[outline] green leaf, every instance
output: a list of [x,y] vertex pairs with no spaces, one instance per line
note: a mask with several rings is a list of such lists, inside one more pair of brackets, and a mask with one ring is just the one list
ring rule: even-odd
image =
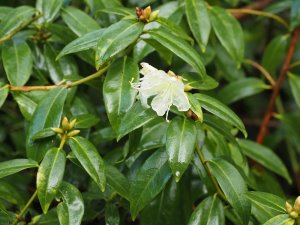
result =
[[95,48],[97,45],[98,40],[99,40],[106,29],[105,28],[103,29],[96,30],[85,34],[69,43],[63,48],[57,57],[57,59],[58,59],[65,55],[82,51],[87,50],[93,48]]
[[167,130],[166,143],[166,148],[169,158],[168,157],[169,164],[175,178],[176,182],[178,182],[192,160],[195,146],[196,138],[197,133],[195,123],[191,120],[187,118],[177,117],[171,120],[171,122]]
[[[199,77],[204,77],[206,74],[205,68],[200,58],[201,58],[195,49],[184,40],[163,29],[155,29],[153,30],[149,30],[148,29],[147,34],[141,37],[146,40],[149,39],[154,39],[172,52],[177,56],[193,67],[194,70],[201,76]],[[147,35],[148,34],[150,34],[150,37]]]
[[300,25],[300,2],[296,0],[292,0],[291,8],[290,21],[290,30],[293,31],[296,27]]
[[126,113],[121,120],[121,122],[119,127],[118,136],[117,140],[119,140],[124,136],[130,132],[136,129],[141,127],[157,117],[157,114],[150,108],[145,108],[141,105],[140,101],[137,101]]
[[238,116],[229,108],[218,100],[214,98],[207,95],[201,94],[194,94],[195,97],[200,101],[202,108],[203,108],[232,125],[236,127],[243,133],[245,137],[247,137],[247,133],[243,123],[242,122]]
[[108,71],[104,82],[103,91],[104,100],[107,114],[111,125],[113,129],[117,132],[122,118],[127,111],[131,108],[135,100],[137,91],[133,88],[131,86],[130,82],[132,79],[137,82],[139,79],[139,69],[137,63],[132,59],[127,57],[123,57],[113,63],[110,67]]
[[76,116],[76,121],[75,128],[89,128],[94,126],[99,123],[100,119],[100,118],[93,114],[81,114],[83,115]]
[[32,19],[32,15],[33,17],[35,13],[36,12],[34,8],[27,6],[21,6],[16,8],[15,8],[12,10],[7,14],[6,15],[1,22],[0,33],[0,38],[16,30],[23,24]]
[[295,221],[294,219],[290,218],[288,214],[281,214],[279,215],[274,217],[263,224],[264,225],[294,225]]
[[42,13],[42,21],[45,22],[49,22],[53,21],[56,16],[61,8],[63,4],[64,0],[38,0],[36,3],[36,9]]
[[63,9],[62,17],[64,21],[68,26],[77,36],[81,36],[93,31],[100,29],[100,27],[95,20],[88,15],[86,13],[79,9],[70,6],[68,7]]
[[262,165],[266,168],[279,175],[283,177],[291,184],[292,181],[290,176],[286,167],[280,158],[270,149],[262,145],[252,141],[248,140],[239,140],[239,144],[244,154]]
[[27,42],[23,42],[9,41],[11,42],[6,42],[2,49],[2,53],[3,65],[8,79],[11,85],[18,86],[23,86],[29,79],[31,74],[32,68],[32,60],[31,51],[29,47],[26,43]]
[[44,52],[45,60],[48,70],[49,75],[51,79],[54,83],[58,83],[63,80],[64,76],[64,72],[62,67],[61,66],[57,60],[56,62],[57,52],[54,47],[51,44],[47,43],[44,46]]
[[48,141],[34,141],[33,137],[37,132],[46,128],[53,127],[59,127],[63,110],[64,103],[67,96],[67,89],[63,87],[59,87],[49,91],[49,92],[42,101],[40,101],[33,115],[27,132],[26,145],[27,156],[32,159],[36,161],[41,161],[45,153],[53,144]]
[[192,43],[193,43],[193,39],[178,25],[172,21],[166,18],[162,17],[158,17],[155,21],[162,25],[162,26],[172,32],[179,37],[188,41]]
[[37,192],[38,196],[43,212],[47,213],[49,207],[56,194],[61,183],[62,182],[65,168],[66,158],[65,152],[61,149],[57,148],[53,148],[48,150],[38,170],[37,177]]
[[190,218],[188,225],[207,225],[212,224],[225,225],[225,222],[224,211],[222,203],[216,195],[205,198],[201,203],[200,203],[194,211]]
[[29,93],[13,93],[14,98],[17,103],[22,114],[26,120],[30,121],[32,117],[37,106],[37,104],[36,100],[33,100],[32,97],[27,95]]
[[105,207],[105,221],[106,225],[119,225],[120,223],[120,217],[118,209],[115,204],[107,203]]
[[136,41],[142,32],[144,27],[144,24],[135,20],[122,20],[108,27],[103,34],[98,42],[96,53],[96,68],[98,69],[109,60],[114,57],[130,45]]
[[126,177],[115,167],[107,163],[106,165],[105,163],[105,168],[106,174],[107,184],[115,191],[121,196],[129,201],[129,195],[128,191],[130,187],[130,184]]
[[289,35],[279,35],[281,36],[276,36],[268,45],[265,50],[263,54],[262,62],[262,66],[270,73],[273,74],[277,71],[276,70],[285,56],[287,44],[288,44]]
[[80,192],[76,187],[71,184],[66,182],[62,182],[59,188],[59,192],[63,201],[57,205],[57,212],[60,224],[63,225],[80,225],[83,217],[84,211],[84,204],[81,193]]
[[53,128],[47,128],[43,129],[39,131],[35,134],[32,137],[33,140],[43,139],[44,138],[52,136],[56,134],[52,129]]
[[204,53],[205,51],[206,45],[207,45],[211,29],[211,25],[206,6],[206,3],[202,0],[185,0],[185,10],[189,26],[197,42],[201,48]]
[[289,84],[291,88],[294,99],[299,109],[300,109],[300,77],[294,74],[290,73],[288,73],[288,78]]
[[230,104],[247,97],[257,94],[261,92],[265,89],[270,89],[270,86],[266,85],[261,79],[253,78],[243,78],[238,80],[231,82],[219,91],[218,96],[219,96],[221,101],[226,104]]
[[191,73],[185,73],[182,75],[184,79],[183,81],[186,87],[188,88],[200,90],[210,90],[215,88],[219,85],[217,81],[213,78],[210,76],[208,76],[206,75],[200,78],[194,73],[190,72]]
[[85,138],[78,136],[69,139],[69,144],[71,148],[72,151],[78,160],[85,170],[96,183],[98,185],[102,192],[104,192],[106,183],[106,179],[105,172],[104,162],[97,150],[95,146]]
[[132,216],[132,218],[134,221],[138,214],[147,204],[151,202],[151,200],[159,194],[171,176],[171,171],[167,163],[168,158],[166,153],[163,149],[159,151],[157,151],[149,157],[139,170],[134,180],[132,181],[130,189],[130,209]]
[[134,15],[134,10],[128,9],[129,8],[115,6],[115,7],[104,8],[97,11],[97,13],[100,12],[102,13],[113,14],[125,17],[126,16],[134,16],[135,14]]
[[0,82],[0,108],[1,108],[5,101],[8,95],[9,91],[9,85],[6,85],[2,86]]
[[14,9],[11,7],[4,6],[0,6],[0,21],[9,13]]
[[245,195],[247,191],[247,186],[243,178],[238,171],[233,165],[226,161],[222,159],[213,159],[215,160],[210,160],[208,164],[213,176],[216,178],[219,184],[227,199],[237,213],[241,220],[244,225],[248,224],[250,215],[251,204]]
[[17,189],[15,184],[11,184],[7,182],[1,181],[0,182],[0,199],[4,199],[5,201],[10,203],[13,204],[20,206],[24,206],[25,204],[25,200],[23,195],[21,195],[19,190]]
[[269,193],[263,192],[252,191],[247,193],[246,196],[251,202],[252,204],[252,214],[258,219],[261,224],[274,217],[277,215],[282,214],[286,212],[285,205],[285,200],[275,195]]
[[201,122],[203,122],[203,114],[200,102],[193,96],[194,95],[188,92],[187,94],[188,98],[189,101],[191,106],[191,110],[196,114],[198,118],[196,119],[199,120]]
[[0,162],[0,178],[2,178],[18,172],[28,168],[31,168],[38,167],[38,163],[36,161],[29,159],[15,159],[11,160]]
[[214,31],[217,37],[223,46],[229,54],[237,63],[238,67],[239,67],[243,59],[244,55],[244,42],[243,31],[238,21],[228,12],[224,9],[219,7],[212,7],[209,12],[212,25]]

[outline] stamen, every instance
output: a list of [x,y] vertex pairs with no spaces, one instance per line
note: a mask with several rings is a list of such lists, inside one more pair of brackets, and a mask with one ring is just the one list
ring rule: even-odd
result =
[[129,80],[129,82],[132,88],[137,89],[139,89],[141,84],[140,82],[133,82],[134,78],[132,78],[130,82]]

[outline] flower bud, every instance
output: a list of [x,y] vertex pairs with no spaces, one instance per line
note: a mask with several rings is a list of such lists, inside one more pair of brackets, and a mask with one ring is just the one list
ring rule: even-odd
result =
[[146,7],[143,11],[143,14],[144,18],[148,21],[152,12],[151,7],[152,6],[150,6]]
[[289,212],[290,217],[294,219],[298,218],[299,216],[297,212],[293,211],[290,213]]
[[66,135],[69,137],[71,137],[75,136],[80,133],[80,130],[74,130],[70,132]]
[[70,130],[73,129],[76,123],[77,119],[73,119],[69,124],[70,126]]
[[62,126],[63,130],[70,130],[70,125],[68,120],[67,117],[64,117],[62,121]]
[[63,129],[59,128],[52,128],[50,129],[56,133],[60,134],[64,133]]
[[159,10],[155,10],[157,11],[153,11],[150,15],[149,20],[149,22],[155,21],[157,19],[159,12]]
[[293,211],[293,207],[290,205],[292,204],[290,204],[286,201],[285,205],[287,213],[291,213]]
[[294,206],[294,210],[298,213],[300,213],[300,196],[298,196],[295,201]]

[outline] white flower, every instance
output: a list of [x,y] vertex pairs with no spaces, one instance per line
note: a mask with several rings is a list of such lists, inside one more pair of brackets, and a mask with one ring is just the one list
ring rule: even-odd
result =
[[131,83],[132,87],[138,89],[139,93],[138,97],[144,107],[149,107],[148,102],[148,98],[154,96],[152,100],[151,105],[152,109],[156,112],[158,116],[163,116],[166,112],[166,119],[170,108],[173,104],[177,107],[179,111],[186,111],[190,108],[190,104],[187,97],[186,93],[184,91],[184,85],[181,77],[177,76],[171,71],[167,73],[161,70],[158,70],[147,63],[141,63],[142,68],[140,72],[143,76],[138,83]]

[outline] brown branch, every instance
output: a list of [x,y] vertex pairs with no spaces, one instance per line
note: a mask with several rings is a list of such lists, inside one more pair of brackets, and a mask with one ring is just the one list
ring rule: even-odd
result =
[[[246,6],[240,9],[260,10],[264,8],[272,2],[274,1],[272,0],[262,0],[257,2],[256,2],[252,4]],[[235,13],[234,16],[238,19],[242,19],[247,16],[246,14],[242,13]]]
[[294,54],[297,43],[299,38],[300,32],[300,27],[298,27],[293,33],[288,52],[286,57],[282,68],[280,72],[279,77],[273,90],[271,97],[269,101],[268,107],[264,116],[263,122],[262,123],[260,127],[259,133],[256,139],[257,143],[262,143],[266,135],[270,121],[271,117],[272,117],[274,108],[275,102],[286,76],[290,66],[291,60]]

